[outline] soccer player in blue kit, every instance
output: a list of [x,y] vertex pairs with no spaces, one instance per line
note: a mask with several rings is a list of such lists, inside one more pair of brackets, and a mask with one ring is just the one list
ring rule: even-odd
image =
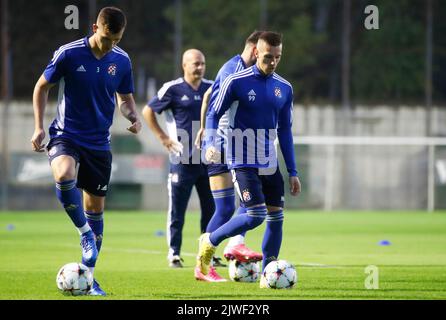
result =
[[[92,27],[93,35],[61,46],[57,51],[36,84],[33,95],[33,103],[35,122],[35,128],[31,141],[33,150],[37,152],[45,152],[43,119],[49,91],[54,85],[59,84],[59,93],[56,118],[49,127],[50,139],[46,147],[56,186],[56,195],[80,234],[82,254],[82,262],[93,272],[102,243],[104,226],[103,215],[111,171],[112,157],[110,150],[110,133],[116,101],[122,114],[132,124],[126,129],[135,134],[141,130],[141,123],[138,117],[134,99],[132,94],[134,90],[131,62],[127,53],[117,46],[123,35],[126,25],[126,18],[123,12],[115,7],[105,7],[99,12],[96,23]],[[106,296],[105,292],[100,287],[96,279],[88,294]],[[77,188],[82,189],[82,194]]]
[[[260,35],[255,51],[257,60],[255,65],[226,78],[217,96],[211,98],[206,124],[206,160],[211,161],[219,161],[220,153],[215,147],[218,122],[225,112],[229,109],[229,121],[228,142],[225,149],[228,165],[233,176],[234,184],[242,205],[246,208],[246,214],[236,216],[213,232],[203,234],[200,238],[197,259],[197,266],[205,276],[208,273],[211,259],[218,245],[225,239],[257,227],[266,219],[266,227],[262,243],[263,262],[262,269],[270,262],[278,259],[282,240],[284,193],[284,181],[279,170],[274,141],[277,135],[289,176],[290,192],[294,197],[300,193],[301,186],[297,173],[293,145],[292,130],[293,90],[291,84],[275,72],[282,55],[282,35],[274,32],[266,31]],[[264,281],[261,280],[260,286],[265,287]]]
[[[210,189],[206,165],[201,162],[200,151],[193,147],[193,138],[199,129],[200,111],[203,96],[213,82],[204,78],[205,68],[205,58],[202,52],[196,49],[189,49],[184,52],[182,62],[184,76],[164,84],[158,92],[148,103],[144,108],[142,114],[148,125],[155,135],[170,154],[170,172],[168,178],[168,186],[169,204],[167,220],[167,234],[169,267],[178,268],[183,267],[181,255],[182,234],[187,206],[191,195],[192,189],[195,185],[200,201],[201,215],[200,227],[201,233],[205,232],[208,223],[212,216],[215,209]],[[155,113],[166,115],[167,135],[159,124]]]
[[[235,196],[234,187],[230,171],[224,159],[224,147],[226,143],[226,133],[228,129],[229,122],[228,118],[229,110],[220,119],[218,125],[217,137],[218,141],[215,145],[222,155],[219,163],[208,163],[208,175],[216,209],[214,214],[208,225],[206,232],[212,232],[225,223],[231,218],[235,210]],[[212,86],[205,94],[202,106],[200,128],[195,143],[196,147],[201,149],[201,142],[204,137],[206,118],[207,113],[209,109],[209,97],[217,95],[224,80],[230,75],[252,66],[256,62],[255,49],[258,39],[262,31],[255,31],[246,38],[243,52],[233,57],[224,64],[220,69]],[[230,239],[224,250],[224,256],[229,260],[235,259],[242,262],[262,260],[262,254],[256,252],[247,247],[244,242],[245,238],[245,234],[235,236]],[[205,279],[196,267],[195,272],[196,279],[200,280]],[[240,206],[236,214],[246,214],[245,208]]]

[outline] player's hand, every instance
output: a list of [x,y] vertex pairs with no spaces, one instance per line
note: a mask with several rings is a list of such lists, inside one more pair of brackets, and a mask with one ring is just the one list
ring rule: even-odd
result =
[[206,150],[205,157],[206,161],[214,163],[219,163],[221,158],[221,152],[219,152],[216,148],[211,146],[212,147],[207,148]]
[[142,125],[138,118],[135,122],[133,122],[131,126],[127,128],[127,130],[134,134],[138,134],[141,131]]
[[163,145],[167,150],[168,152],[177,156],[179,156],[183,151],[183,146],[180,142],[176,141],[173,140],[168,137],[166,137],[161,140],[161,141]]
[[45,152],[45,145],[43,144],[42,143],[45,137],[45,131],[42,129],[35,129],[35,130],[31,139],[32,146],[32,150],[36,152]]
[[301,184],[299,178],[296,176],[291,176],[290,178],[289,176],[290,192],[292,196],[297,196],[301,191]]
[[205,130],[204,128],[200,128],[198,132],[194,143],[196,148],[200,150],[201,150],[201,143],[205,136]]

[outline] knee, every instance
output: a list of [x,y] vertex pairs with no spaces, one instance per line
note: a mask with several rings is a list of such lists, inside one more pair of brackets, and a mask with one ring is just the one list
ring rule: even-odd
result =
[[265,217],[248,217],[248,225],[249,229],[253,229],[261,225],[265,219]]
[[252,229],[262,224],[266,217],[267,213],[267,211],[266,206],[257,206],[259,207],[254,207],[248,208],[246,213],[248,218],[247,220],[249,228]]
[[234,213],[236,208],[235,207],[235,203],[231,202],[231,203],[228,202],[223,208],[219,208],[221,209],[216,211],[220,211],[221,215],[225,216],[226,217],[231,217]]
[[58,168],[54,170],[53,169],[53,173],[55,181],[59,183],[62,182],[73,180],[75,180],[75,169],[73,168],[68,168],[70,167],[66,168]]

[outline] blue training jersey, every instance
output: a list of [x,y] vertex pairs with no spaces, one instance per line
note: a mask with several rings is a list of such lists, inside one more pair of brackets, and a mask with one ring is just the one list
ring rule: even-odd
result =
[[[218,72],[214,82],[212,86],[212,91],[211,98],[218,95],[221,85],[226,78],[230,75],[245,69],[246,67],[245,63],[240,55],[236,55],[225,63]],[[219,119],[216,145],[217,149],[222,150],[224,149],[227,131],[229,124],[228,111]],[[210,109],[208,109],[207,114],[208,114]]]
[[218,122],[225,112],[229,110],[228,144],[226,148],[226,155],[229,169],[244,167],[267,168],[278,166],[274,143],[277,136],[290,177],[297,175],[294,152],[293,139],[291,130],[293,105],[293,92],[292,85],[286,80],[277,74],[265,75],[255,65],[251,67],[227,77],[216,96],[211,96],[210,107],[206,122],[206,146],[215,145]]
[[60,47],[56,52],[44,72],[45,79],[51,83],[59,83],[59,92],[56,118],[49,127],[50,138],[59,137],[67,138],[84,147],[99,150],[110,150],[110,134],[109,129],[112,124],[115,107],[115,93],[128,94],[134,92],[131,62],[128,54],[119,47],[115,47],[99,60],[94,56],[88,41],[88,36]]
[[[182,77],[178,79],[165,83],[154,97],[148,102],[148,106],[155,112],[159,114],[164,113],[169,137],[174,141],[180,141],[184,148],[183,153],[188,151],[188,160],[192,157],[194,153],[198,152],[198,162],[200,159],[199,150],[193,147],[193,142],[200,127],[200,114],[203,95],[214,82],[203,78],[199,87],[196,91]],[[171,161],[173,161],[173,157],[171,154]]]

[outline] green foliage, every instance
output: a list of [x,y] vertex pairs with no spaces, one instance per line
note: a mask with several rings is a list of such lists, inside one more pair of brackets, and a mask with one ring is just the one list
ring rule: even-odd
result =
[[424,91],[425,45],[425,27],[424,22],[415,8],[411,8],[413,1],[380,1],[378,5],[380,9],[380,29],[362,32],[357,49],[354,54],[352,64],[352,86],[355,97],[361,100],[371,99],[376,100],[390,99],[396,101],[415,99],[422,96]]
[[[189,48],[196,48],[202,51],[206,57],[207,70],[206,77],[212,79],[215,77],[222,64],[235,55],[242,52],[246,37],[257,28],[258,23],[259,11],[258,0],[252,0],[244,1],[242,6],[237,2],[233,1],[217,0],[206,1],[198,0],[191,0],[183,2],[183,13],[182,17],[183,25],[183,51]],[[166,12],[167,17],[174,23],[175,15],[175,9],[173,4]]]
[[[182,50],[193,47],[203,50],[207,59],[207,78],[213,79],[223,63],[242,50],[245,38],[254,30],[264,28],[281,32],[284,36],[284,55],[277,72],[288,79],[295,87],[296,102],[313,102],[323,100],[336,104],[340,102],[340,91],[342,51],[343,0],[264,0],[266,26],[262,26],[262,0],[237,1],[233,0],[182,0]],[[377,0],[372,3],[379,7],[380,29],[369,31],[364,28],[365,8],[371,2],[366,0],[351,0],[351,84],[352,100],[363,103],[372,102],[419,103],[424,101],[424,88],[426,41],[426,2],[422,0]],[[67,3],[54,0],[10,1],[10,31],[13,68],[13,98],[30,98],[35,83],[55,50],[62,45],[92,33],[88,0],[74,0],[69,3],[78,6],[80,15],[80,30],[65,30],[64,25],[65,16],[64,9]],[[120,46],[131,55],[135,74],[144,74],[157,80],[157,86],[173,78],[175,69],[174,35],[175,27],[175,1],[152,0],[148,1],[96,0],[96,11],[106,5],[114,5],[122,8],[128,16],[128,26]],[[434,57],[433,74],[434,102],[446,100],[446,72],[446,43],[442,35],[446,29],[446,20],[439,15],[446,7],[445,1],[433,0]]]

